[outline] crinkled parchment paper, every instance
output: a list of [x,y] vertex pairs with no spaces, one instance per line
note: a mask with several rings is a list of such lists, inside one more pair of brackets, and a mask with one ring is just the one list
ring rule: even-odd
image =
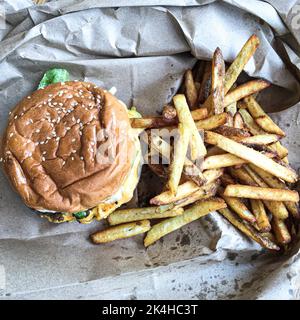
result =
[[[117,96],[130,106],[134,105],[145,115],[159,111],[164,103],[169,101],[179,86],[184,70],[193,66],[197,58],[209,59],[217,45],[222,49],[226,61],[231,62],[243,44],[251,34],[256,33],[261,40],[261,46],[246,68],[247,75],[266,78],[274,84],[261,98],[261,103],[287,132],[286,144],[290,150],[290,160],[295,169],[299,169],[300,116],[299,111],[300,90],[299,79],[300,27],[294,26],[296,1],[268,1],[242,0],[217,2],[213,1],[178,0],[174,1],[138,0],[131,1],[132,7],[124,7],[124,1],[101,1],[87,0],[68,0],[52,1],[42,6],[35,6],[28,0],[6,1],[1,2],[5,7],[7,22],[0,32],[0,131],[4,130],[10,109],[23,97],[36,88],[40,78],[47,69],[58,66],[69,70],[73,79],[88,80],[106,88],[117,87]],[[300,299],[300,260],[299,245],[288,256],[279,256],[266,252],[243,237],[216,213],[193,223],[165,237],[146,251],[142,244],[142,236],[98,246],[92,245],[88,240],[89,234],[103,226],[98,222],[83,226],[77,223],[53,225],[39,218],[22,204],[1,171],[0,176],[0,266],[6,278],[5,284],[0,285],[0,293],[3,298],[164,298],[170,299],[179,298],[212,299],[245,298]],[[154,185],[153,177],[148,177],[150,188]],[[139,190],[145,188],[141,183]]]

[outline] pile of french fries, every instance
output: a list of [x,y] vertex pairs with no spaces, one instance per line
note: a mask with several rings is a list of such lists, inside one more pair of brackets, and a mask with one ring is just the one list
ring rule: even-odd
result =
[[[297,173],[289,166],[288,151],[279,141],[285,136],[284,131],[273,122],[256,100],[256,94],[270,85],[266,80],[258,79],[240,84],[238,79],[246,64],[254,54],[259,45],[259,38],[253,34],[245,44],[233,62],[226,67],[220,48],[216,48],[211,62],[199,61],[193,70],[186,71],[183,83],[178,93],[173,98],[173,103],[164,106],[161,116],[132,119],[132,128],[144,129],[143,139],[149,144],[149,152],[145,157],[157,156],[166,162],[154,163],[148,162],[150,169],[166,182],[164,191],[151,199],[149,207],[118,210],[109,215],[108,222],[111,227],[103,231],[97,232],[91,236],[94,243],[102,243],[147,232],[143,244],[148,247],[167,234],[216,210],[242,233],[262,246],[271,250],[287,249],[297,235],[300,216],[298,205],[299,193],[291,188],[298,181]],[[176,129],[177,139],[166,139],[167,133]],[[163,129],[161,134],[153,133],[153,129]]]

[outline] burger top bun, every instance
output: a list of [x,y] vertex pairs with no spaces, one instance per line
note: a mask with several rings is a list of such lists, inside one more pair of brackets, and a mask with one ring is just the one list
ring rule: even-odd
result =
[[26,205],[37,210],[55,211],[72,213],[91,208],[95,206],[118,191],[129,172],[135,153],[134,143],[129,133],[131,128],[126,108],[114,96],[91,83],[71,81],[70,82],[53,84],[35,92],[21,101],[10,114],[9,121],[2,143],[3,166],[11,182],[24,201]]

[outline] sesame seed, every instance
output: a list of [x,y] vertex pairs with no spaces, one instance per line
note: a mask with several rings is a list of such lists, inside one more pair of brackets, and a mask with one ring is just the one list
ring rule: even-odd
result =
[[9,137],[11,137],[15,134],[12,133],[10,133]]
[[67,161],[63,161],[62,165],[64,166],[66,162]]
[[79,135],[82,136],[82,132],[80,130]]
[[4,161],[3,160],[2,156],[0,159],[0,162]]
[[45,151],[43,151],[42,154],[44,155],[48,152]]
[[58,137],[54,140],[59,141],[61,139]]
[[76,150],[72,150],[72,153],[76,153]]
[[91,142],[91,145],[94,146],[96,144],[93,142]]
[[47,96],[51,97],[54,95],[52,94],[50,94]]
[[75,142],[77,140],[74,138],[73,137],[72,142]]
[[84,160],[83,156],[81,156],[80,159],[83,160]]
[[9,114],[10,116],[12,112],[10,110]]
[[74,157],[71,157],[72,162],[74,159]]
[[70,127],[66,127],[66,129],[68,132],[71,128]]
[[43,141],[41,141],[40,144],[42,145],[46,142]]
[[77,119],[76,123],[77,122],[78,125],[80,123],[80,119]]
[[42,161],[44,162],[45,161],[45,157],[42,157]]
[[15,119],[19,118],[18,117],[17,114],[14,118]]
[[31,96],[28,96],[27,99],[31,99]]
[[63,106],[63,103],[59,103],[59,106]]
[[40,129],[38,129],[34,132],[39,133],[40,133]]

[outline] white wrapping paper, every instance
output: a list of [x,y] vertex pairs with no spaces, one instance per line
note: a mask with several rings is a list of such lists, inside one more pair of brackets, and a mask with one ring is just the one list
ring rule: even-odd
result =
[[[299,69],[299,31],[292,27],[294,1],[268,1],[242,0],[218,2],[210,1],[171,1],[139,0],[131,1],[132,7],[126,7],[127,1],[101,1],[87,0],[70,0],[52,1],[42,6],[31,6],[30,1],[18,0],[12,5],[5,0],[7,24],[5,29],[0,31],[0,131],[4,131],[9,110],[24,96],[35,89],[41,76],[47,69],[58,66],[69,70],[72,78],[91,81],[105,88],[118,87],[117,96],[130,106],[134,104],[145,116],[161,110],[163,104],[169,101],[179,86],[184,70],[193,66],[197,58],[210,59],[214,50],[219,45],[227,62],[232,61],[245,41],[254,33],[260,37],[261,45],[254,57],[247,65],[246,72],[251,76],[265,78],[274,84],[260,99],[265,109],[274,112],[272,116],[287,133],[285,144],[289,147],[291,164],[298,170],[300,166],[299,153],[299,102],[300,98]],[[92,245],[88,239],[89,233],[103,227],[98,221],[86,226],[75,223],[55,225],[39,218],[22,204],[22,200],[13,192],[1,170],[0,177],[0,267],[6,278],[5,285],[0,288],[0,297],[13,299],[24,298],[155,298],[234,299],[243,298],[300,299],[300,254],[296,245],[292,253],[283,257],[266,252],[243,237],[216,213],[193,223],[165,237],[146,251],[142,244],[142,236],[99,246]],[[145,191],[142,184],[138,189],[150,194],[153,181],[148,176],[150,188]]]

